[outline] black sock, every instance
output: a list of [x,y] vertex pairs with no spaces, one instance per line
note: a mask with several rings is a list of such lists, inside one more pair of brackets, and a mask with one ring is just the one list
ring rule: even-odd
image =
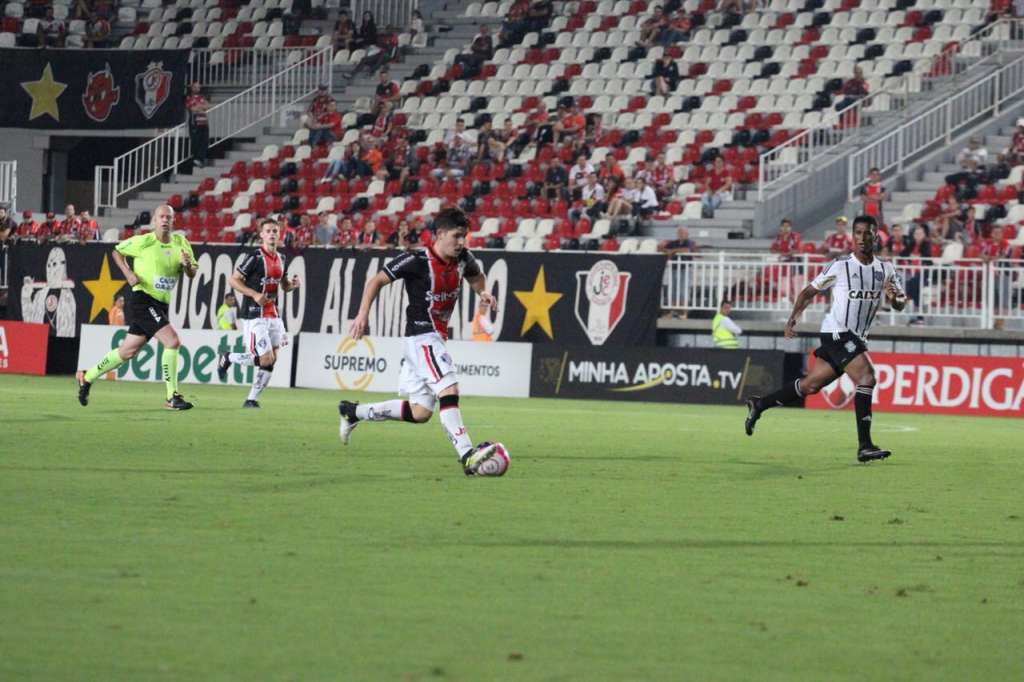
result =
[[872,402],[873,386],[857,386],[854,398],[857,428],[860,447],[864,447],[872,445],[871,435],[872,409]]
[[797,402],[803,395],[799,387],[800,378],[795,381],[784,385],[774,392],[761,398],[759,407],[763,410],[773,407],[789,405]]

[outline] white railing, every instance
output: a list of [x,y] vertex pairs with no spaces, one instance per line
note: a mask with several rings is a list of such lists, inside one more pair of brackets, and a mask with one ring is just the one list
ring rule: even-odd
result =
[[252,84],[261,82],[271,77],[289,66],[312,56],[324,48],[315,47],[261,48],[193,48],[190,53],[189,66],[189,82],[199,82],[205,87],[248,87]]
[[[682,256],[668,260],[662,295],[662,308],[670,310],[716,311],[724,298],[732,299],[734,311],[788,315],[798,294],[826,264],[820,256],[804,255],[785,260],[772,256],[716,253],[700,256]],[[903,279],[909,300],[907,308],[899,313],[891,311],[882,314],[887,324],[907,324],[915,318],[939,326],[969,326],[986,329],[991,328],[996,320],[1014,320],[1024,322],[1024,261],[1004,260],[994,264],[976,260],[964,260],[951,264],[896,259],[897,268]],[[824,295],[817,298],[806,310],[823,315],[828,305]]]
[[979,80],[916,116],[886,135],[850,155],[848,159],[848,196],[852,201],[866,181],[869,169],[877,167],[883,175],[894,172],[901,173],[908,160],[915,160],[914,156],[934,151],[951,143],[953,138],[986,117],[999,115],[1003,104],[1024,93],[1024,57],[1019,57],[988,76]]
[[361,24],[363,12],[368,11],[373,13],[379,31],[391,26],[403,31],[410,26],[413,11],[418,9],[420,0],[353,0],[351,4],[352,10],[352,19],[357,27]]
[[830,109],[823,112],[821,122],[800,132],[782,144],[760,155],[758,174],[758,201],[764,200],[766,193],[793,174],[806,171],[809,164],[834,150],[840,145],[860,135],[862,126],[872,113],[878,111],[889,112],[903,110],[911,101],[911,93],[927,89],[927,83],[932,79],[958,78],[978,63],[957,59],[958,56],[984,58],[995,52],[994,41],[1017,41],[1021,40],[1020,21],[1003,19],[986,26],[961,43],[951,43],[931,59],[926,70],[905,73],[897,86],[878,90],[840,110]]
[[[208,113],[210,132],[210,146],[214,147],[259,124],[285,108],[311,95],[320,83],[331,83],[331,68],[332,48],[324,48],[211,108]],[[163,133],[132,150],[115,158],[112,165],[95,167],[94,210],[97,214],[102,208],[115,208],[119,199],[139,187],[173,170],[192,157],[187,124],[183,123]]]
[[9,208],[8,214],[13,217],[17,210],[17,160],[13,161],[0,161],[0,203],[4,203],[8,204]]

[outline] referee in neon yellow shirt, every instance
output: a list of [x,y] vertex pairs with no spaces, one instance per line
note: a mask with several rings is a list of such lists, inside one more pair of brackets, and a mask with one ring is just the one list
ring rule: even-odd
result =
[[[151,225],[153,231],[131,237],[119,243],[111,255],[132,289],[128,310],[129,332],[117,349],[112,350],[93,367],[77,373],[80,405],[87,406],[91,385],[98,377],[116,369],[135,355],[154,335],[164,347],[161,359],[162,372],[166,386],[166,410],[187,410],[193,407],[178,391],[178,352],[180,340],[169,320],[169,306],[171,295],[182,273],[191,278],[196,274],[197,266],[191,245],[183,236],[172,233],[174,210],[168,205],[161,205],[154,212]],[[130,268],[125,257],[134,259]]]

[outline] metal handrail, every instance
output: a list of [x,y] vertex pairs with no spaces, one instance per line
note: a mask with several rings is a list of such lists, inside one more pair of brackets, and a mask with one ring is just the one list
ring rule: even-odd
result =
[[874,142],[852,153],[848,158],[848,197],[852,201],[861,187],[865,184],[868,169],[877,167],[883,175],[892,171],[901,172],[907,160],[926,152],[951,144],[956,130],[968,127],[987,114],[999,115],[1001,104],[1024,93],[1024,56],[1021,56],[952,96],[934,105]]
[[11,161],[0,161],[0,203],[5,203],[9,205],[9,215],[15,214],[17,210],[17,160]]
[[[331,84],[331,61],[333,49],[324,48],[237,94],[211,107],[208,113],[212,148],[257,125],[289,106],[311,95],[320,83]],[[141,186],[173,170],[192,157],[187,125],[183,123],[168,130],[130,151],[115,158],[112,165],[96,167],[94,179],[94,209],[97,213],[104,208],[114,208],[121,197]]]
[[322,47],[239,48],[191,48],[189,60],[189,82],[200,82],[205,87],[247,87],[251,84],[266,80],[289,66],[312,56],[325,48]]
[[872,93],[839,110],[829,109],[818,125],[805,129],[782,144],[761,154],[758,169],[758,201],[764,200],[766,191],[794,174],[805,171],[810,163],[824,156],[860,133],[865,116],[876,102],[897,100],[905,107],[909,102],[910,77],[915,76],[925,80],[949,77],[958,78],[978,63],[966,67],[953,60],[955,56],[977,51],[979,57],[984,57],[984,43],[999,34],[1007,36],[1019,35],[1019,21],[1011,19],[1000,19],[978,30],[962,43],[953,42],[933,57],[928,70],[921,74],[907,74],[902,77],[899,85]]

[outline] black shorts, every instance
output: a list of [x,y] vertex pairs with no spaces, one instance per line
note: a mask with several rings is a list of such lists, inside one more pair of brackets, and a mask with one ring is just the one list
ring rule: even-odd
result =
[[859,337],[850,332],[841,332],[836,339],[832,334],[824,333],[820,335],[821,346],[814,351],[814,355],[829,364],[837,374],[842,375],[846,367],[853,359],[868,351],[865,342]]
[[153,337],[157,331],[170,323],[169,312],[169,304],[161,302],[141,291],[132,291],[130,297],[130,302],[128,306],[127,316],[130,323],[128,334],[144,336],[147,340]]

